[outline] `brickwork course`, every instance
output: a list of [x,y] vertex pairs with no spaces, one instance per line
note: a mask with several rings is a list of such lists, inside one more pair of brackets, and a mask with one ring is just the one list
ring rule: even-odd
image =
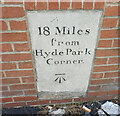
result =
[[[119,45],[120,39],[118,39],[120,36],[120,24],[119,19],[120,14],[119,10],[120,5],[119,0],[57,0],[31,0],[33,1],[27,0],[1,0],[0,3],[0,49],[0,78],[1,85],[0,86],[0,104],[3,108],[23,106],[30,106],[50,104],[65,103],[71,103],[83,101],[102,100],[118,98],[120,91],[116,87],[119,83],[119,77],[118,73],[119,67],[118,62],[119,64],[120,58],[119,53],[120,47]],[[62,99],[58,100],[39,100],[37,96],[35,73],[33,65],[34,64],[32,58],[30,44],[28,37],[27,23],[26,18],[27,20],[26,13],[27,11],[56,10],[74,10],[72,9],[83,10],[102,10],[103,12],[102,19],[100,27],[100,31],[96,50],[95,51],[95,59],[93,68],[87,93],[85,97],[75,98]]]

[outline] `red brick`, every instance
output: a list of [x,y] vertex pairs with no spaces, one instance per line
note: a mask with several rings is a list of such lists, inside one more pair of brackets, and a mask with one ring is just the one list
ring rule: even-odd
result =
[[120,47],[120,39],[114,39],[113,47]]
[[113,46],[112,45],[112,40],[100,40],[98,44],[99,49],[100,48],[104,47],[105,48]]
[[96,53],[97,58],[98,57],[111,56],[118,56],[119,55],[119,51],[118,53],[119,49],[107,49],[105,50],[97,50]]
[[12,102],[12,98],[1,98],[0,102],[2,99],[2,103],[8,102]]
[[17,90],[30,89],[34,89],[35,87],[35,85],[33,84],[22,84],[18,85],[19,84],[15,85],[11,85],[10,87],[10,90]]
[[0,86],[0,91],[7,91],[8,90],[8,86]]
[[103,73],[93,73],[92,76],[93,79],[99,79],[103,77]]
[[13,98],[15,102],[20,101],[28,101],[37,100],[37,97],[35,96],[29,96],[23,97],[25,96],[21,97],[23,96],[19,97],[13,97]]
[[0,17],[1,19],[2,17],[2,7],[0,7],[0,12],[1,10]]
[[[12,52],[13,51],[10,43],[6,43],[8,44],[1,44],[2,46],[2,52]],[[0,49],[0,51],[1,51],[1,50]]]
[[114,79],[101,79],[99,80],[91,80],[91,85],[106,84],[115,82],[114,81]]
[[[2,70],[2,63],[0,63],[0,70]],[[2,78],[2,73],[4,72],[0,72],[1,75],[0,75]]]
[[26,22],[24,21],[10,21],[10,26],[11,30],[26,30],[27,29],[26,24]]
[[95,100],[95,96],[91,96],[87,97],[85,97],[84,96],[83,101],[87,101],[86,102]]
[[2,79],[2,83],[3,85],[6,84],[11,84],[20,83],[20,82],[19,78],[4,78],[6,79]]
[[2,70],[7,70],[12,69],[16,69],[16,64],[14,63],[2,63]]
[[107,78],[114,77],[118,77],[118,72],[106,72],[104,77]]
[[27,41],[27,34],[23,32],[24,33],[3,33],[2,36],[2,42],[9,42],[22,41]]
[[58,10],[59,8],[58,0],[57,2],[53,0],[48,0],[49,6],[49,10]]
[[100,0],[95,0],[95,5],[94,9],[103,9],[105,4],[104,0],[100,2]]
[[[2,33],[0,33],[0,42],[2,42]],[[0,46],[1,50],[2,48],[2,46]]]
[[107,16],[116,16],[120,15],[119,11],[118,13],[119,9],[118,11],[118,6],[108,6],[107,8],[106,6],[105,13],[104,15]]
[[79,97],[81,98],[74,98],[74,102],[79,102],[80,103],[81,102],[82,103],[84,99],[82,98],[84,97]]
[[100,65],[108,63],[107,62],[107,58],[96,58],[95,61],[95,65]]
[[2,79],[0,79],[0,85],[2,85]]
[[28,10],[35,10],[35,0],[31,0],[33,1],[31,3],[30,0],[26,0],[24,1],[25,5],[25,9]]
[[14,71],[7,71],[5,72],[7,77],[14,77],[27,76],[33,76],[33,70],[18,70]]
[[80,0],[76,0],[72,1],[72,9],[82,9],[82,1]]
[[49,100],[43,100],[39,101],[27,102],[28,105],[42,105],[49,104]]
[[60,9],[65,10],[69,9],[70,5],[70,0],[60,0]]
[[12,18],[23,17],[25,14],[23,8],[24,7],[3,7],[2,10],[2,17],[0,17],[1,18]]
[[89,89],[91,91],[96,91],[100,90],[100,86],[90,86]]
[[[2,44],[0,44],[0,52],[2,52]],[[2,58],[1,54],[0,57]],[[2,37],[1,35],[0,37]]]
[[116,86],[114,81],[114,83],[112,83],[104,85],[101,86],[101,90],[102,90],[106,91],[105,90],[109,91],[110,90],[114,90],[112,89],[117,87],[117,84]]
[[34,77],[22,77],[22,82],[25,83],[33,83],[34,81]]
[[88,92],[88,96],[100,96],[107,95],[107,91],[101,91],[97,92]]
[[23,4],[23,0],[18,0],[20,1],[16,0],[4,0],[4,4]]
[[2,77],[5,77],[4,73],[2,71]]
[[[80,103],[80,102],[89,102],[95,100],[95,96],[93,97],[93,96],[89,96],[89,97],[83,97],[83,98],[74,98],[74,101]],[[81,99],[83,99],[81,100]],[[83,101],[82,100],[83,100]]]
[[9,108],[13,107],[24,106],[25,108],[26,104],[25,102],[20,102],[18,103],[8,103],[3,105],[3,108]]
[[61,103],[65,103],[72,102],[72,99],[61,99],[59,100],[51,100],[51,104]]
[[3,104],[0,103],[0,108],[2,109],[3,108]]
[[119,39],[120,37],[120,29],[117,30],[118,36]]
[[120,57],[116,57],[114,58],[109,58],[109,60],[108,64],[118,64],[120,60]]
[[99,101],[107,100],[111,100],[116,99],[116,96],[115,95],[113,96],[114,95],[110,96],[106,95],[107,96],[104,96],[100,97],[102,96],[97,96],[95,99]]
[[[115,83],[120,84],[120,78],[117,78],[115,79]],[[120,73],[119,76],[120,77]]]
[[112,65],[108,66],[95,66],[94,68],[94,72],[98,72],[111,71],[118,70],[118,65]]
[[117,94],[117,96],[120,92],[120,90],[110,90],[108,94],[110,95],[114,95]]
[[[23,95],[23,92],[21,91],[3,91],[2,94],[2,96],[7,96],[5,97],[10,96],[18,96]],[[19,90],[18,88],[17,90]]]
[[1,78],[5,77],[4,73],[0,71],[0,78]]
[[93,0],[84,0],[83,7],[83,9],[89,10],[87,9],[93,9]]
[[[2,70],[2,63],[0,63],[0,70]],[[1,74],[3,73],[0,73],[0,75]],[[1,76],[2,76],[3,75],[1,75]]]
[[102,27],[105,28],[111,28],[116,27],[118,19],[119,18],[104,18],[103,21]]
[[37,3],[37,10],[46,10],[47,8],[47,0],[38,0]]
[[108,38],[117,38],[118,36],[118,30],[102,30],[100,36],[101,39]]
[[33,68],[32,62],[21,62],[20,61],[19,66],[20,69]]
[[22,53],[20,54],[4,54],[2,55],[2,59],[3,63],[5,61],[20,61],[31,60],[31,54],[27,53],[26,54]]
[[[2,63],[0,63],[0,70],[2,70]],[[1,73],[0,72],[0,74],[1,74]]]
[[14,46],[15,51],[29,51],[30,49],[28,43],[15,43]]
[[[115,82],[117,85],[120,85],[120,78],[117,78],[116,77]],[[120,73],[119,76],[120,77]]]
[[25,95],[37,95],[37,94],[36,90],[24,90]]
[[5,21],[0,21],[0,31],[4,31],[9,29],[8,28],[7,25]]

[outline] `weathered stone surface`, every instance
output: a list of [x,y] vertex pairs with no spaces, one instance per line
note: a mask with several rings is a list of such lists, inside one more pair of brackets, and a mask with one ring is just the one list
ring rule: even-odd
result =
[[[28,19],[28,25],[30,33],[31,38],[31,42],[33,54],[35,59],[35,63],[37,75],[37,88],[39,93],[40,91],[40,96],[44,93],[50,93],[51,91],[51,97],[54,92],[55,94],[56,92],[59,97],[59,93],[65,93],[70,93],[70,97],[79,96],[85,95],[88,85],[90,77],[92,66],[93,61],[95,53],[95,48],[96,46],[99,27],[100,18],[102,13],[101,11],[88,11],[77,10],[73,11],[43,11],[39,12],[35,11],[30,11],[27,13]],[[44,99],[44,94],[43,97],[39,97]],[[48,100],[50,95],[48,94]],[[61,96],[66,95],[66,94],[61,94],[63,95]],[[67,95],[69,98],[68,94]]]

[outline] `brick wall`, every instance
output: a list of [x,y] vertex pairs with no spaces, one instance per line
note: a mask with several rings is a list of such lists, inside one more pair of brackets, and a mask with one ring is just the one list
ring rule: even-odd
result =
[[[80,0],[37,0],[30,2],[27,0],[0,0],[1,7],[0,11],[3,13],[0,17],[0,32],[2,39],[0,39],[0,46],[2,47],[0,55],[1,62],[0,65],[1,66],[0,71],[0,82],[2,82],[0,86],[0,100],[3,107],[11,107],[31,105],[42,105],[46,104],[65,103],[73,102],[97,100],[110,99],[117,98],[119,93],[118,88],[118,62],[120,58],[118,55],[118,51],[120,47],[118,43],[120,40],[118,40],[118,33],[120,28],[120,24],[118,19],[118,15],[120,15],[120,12],[118,12],[118,6],[120,6],[118,3],[119,0],[105,0],[107,1],[101,0],[84,0],[84,3]],[[103,12],[102,20],[100,30],[98,44],[97,46],[95,60],[93,68],[90,82],[88,90],[86,97],[82,98],[63,99],[59,100],[38,100],[37,96],[37,92],[35,82],[35,75],[32,60],[31,52],[27,34],[26,15],[26,11],[30,10],[34,11],[35,10],[66,10],[71,9],[98,10],[102,10]]]

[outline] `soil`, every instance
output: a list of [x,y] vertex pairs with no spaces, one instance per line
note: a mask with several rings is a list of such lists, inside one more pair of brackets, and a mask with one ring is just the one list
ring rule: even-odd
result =
[[[117,99],[113,99],[115,100],[108,100],[96,102],[97,101],[92,102],[76,103],[72,104],[68,104],[54,105],[49,105],[51,106],[53,111],[55,111],[59,109],[63,109],[65,110],[65,114],[62,116],[68,116],[75,115],[79,116],[77,115],[82,116],[86,115],[93,116],[98,116],[98,115],[97,111],[102,107],[100,106],[106,102],[106,101],[110,101],[114,103],[119,105],[120,107],[120,101]],[[14,115],[15,116],[19,115],[32,116],[36,116],[49,115],[49,110],[48,106],[38,106],[36,107],[28,107],[14,108],[10,108],[2,109],[2,116],[8,116],[8,113],[10,116]],[[92,110],[90,111],[92,112],[88,112],[82,109],[82,107],[83,105]]]

